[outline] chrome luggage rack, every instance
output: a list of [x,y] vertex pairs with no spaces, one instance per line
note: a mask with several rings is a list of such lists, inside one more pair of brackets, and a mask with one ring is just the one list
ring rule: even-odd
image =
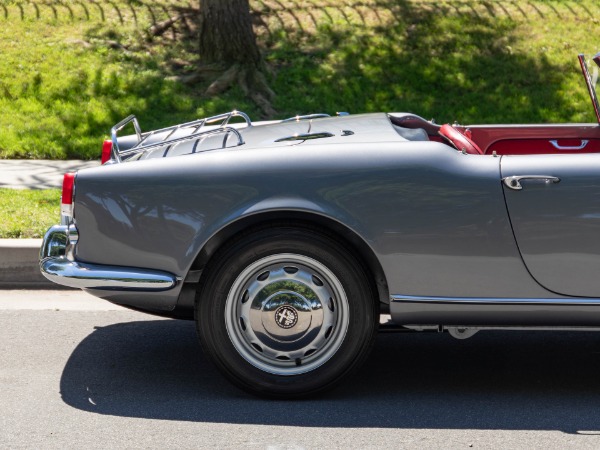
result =
[[[167,146],[164,155],[182,143],[195,140],[193,153],[199,142],[206,137],[213,135],[224,134],[221,148],[225,148],[230,135],[234,134],[237,138],[237,146],[243,145],[244,141],[239,131],[228,124],[233,117],[240,117],[244,119],[247,127],[252,127],[252,122],[248,115],[240,111],[235,110],[230,112],[181,124],[148,132],[142,133],[139,123],[135,115],[131,115],[111,128],[112,154],[112,159],[119,164],[124,158],[128,159],[138,154]],[[137,139],[136,143],[131,147],[121,150],[118,141],[118,132],[130,123],[133,125]],[[191,129],[190,134],[178,137],[174,136],[178,131]],[[155,142],[149,142],[153,136],[157,136],[162,133],[166,135]],[[206,124],[218,127],[208,130],[202,130]]]

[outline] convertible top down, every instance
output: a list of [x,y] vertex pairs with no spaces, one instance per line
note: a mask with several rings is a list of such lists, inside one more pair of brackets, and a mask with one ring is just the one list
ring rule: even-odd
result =
[[[61,209],[62,221],[47,232],[40,256],[41,273],[56,283],[78,288],[115,303],[154,314],[195,320],[203,348],[224,374],[239,387],[261,395],[292,398],[316,393],[332,387],[359,367],[370,351],[383,313],[391,318],[381,328],[447,331],[458,339],[472,336],[477,330],[496,327],[600,329],[600,112],[596,91],[600,53],[589,67],[583,55],[578,57],[598,123],[549,125],[439,125],[411,113],[341,114],[334,118],[321,114],[257,123],[238,111],[144,133],[134,115],[115,125],[103,147],[102,166],[65,175]],[[133,129],[133,134],[122,136],[123,129]]]

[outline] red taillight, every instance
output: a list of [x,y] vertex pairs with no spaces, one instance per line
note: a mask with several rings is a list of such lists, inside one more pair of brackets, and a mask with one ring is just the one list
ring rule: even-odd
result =
[[110,160],[111,158],[112,145],[112,141],[110,140],[105,140],[103,143],[101,159],[101,163],[103,164]]
[[61,201],[61,213],[62,215],[71,217],[73,214],[73,202],[74,182],[76,173],[64,173]]

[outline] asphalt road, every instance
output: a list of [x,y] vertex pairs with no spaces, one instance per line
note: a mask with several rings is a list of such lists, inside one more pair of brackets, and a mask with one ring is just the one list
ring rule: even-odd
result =
[[158,318],[113,307],[86,294],[69,291],[0,291],[0,448],[254,448],[277,449],[334,448],[600,448],[600,334],[585,332],[482,332],[463,342],[444,334],[388,334],[379,336],[374,352],[361,373],[334,392],[317,399],[293,402],[260,400],[239,391],[221,377],[198,349],[193,323]]

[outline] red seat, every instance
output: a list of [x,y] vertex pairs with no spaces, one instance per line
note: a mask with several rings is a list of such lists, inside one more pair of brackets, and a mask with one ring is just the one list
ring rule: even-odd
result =
[[469,154],[477,154],[482,155],[483,151],[470,139],[452,126],[448,124],[443,124],[440,129],[438,133],[452,143],[458,150],[463,151]]

